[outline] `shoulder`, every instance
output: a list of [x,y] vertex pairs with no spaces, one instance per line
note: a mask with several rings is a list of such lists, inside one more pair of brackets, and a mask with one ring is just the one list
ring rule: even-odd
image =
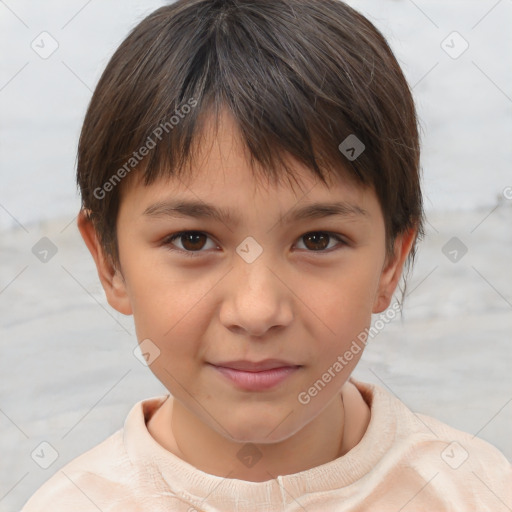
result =
[[137,506],[133,497],[148,494],[147,486],[151,480],[144,466],[132,460],[129,450],[138,444],[145,434],[145,413],[155,409],[163,401],[164,397],[157,397],[139,402],[133,406],[126,419],[124,427],[97,445],[74,459],[59,470],[36,491],[23,507],[22,512],[40,512],[50,510],[54,512],[85,512],[103,510],[113,510],[112,505],[124,512],[135,511]]
[[115,474],[117,480],[122,479],[122,474],[116,474],[116,470],[125,467],[127,462],[123,448],[122,435],[123,430],[119,430],[99,444],[74,459],[59,470],[41,486],[23,507],[22,512],[32,512],[50,510],[57,512],[67,510],[72,510],[78,512],[93,510],[97,511],[98,507],[95,498],[106,491],[107,486],[111,491],[119,483],[109,479]]
[[462,505],[479,505],[482,510],[509,510],[512,505],[512,466],[509,460],[493,445],[475,436],[452,427],[432,417],[414,412],[393,395],[380,386],[358,382],[353,382],[370,405],[374,429],[382,423],[393,426],[388,429],[390,438],[388,448],[379,465],[380,469],[395,481],[398,474],[400,481],[413,483],[425,494],[430,494],[433,500],[440,496],[450,497],[451,502]]
[[422,434],[414,434],[412,445],[415,453],[411,458],[411,465],[417,474],[425,480],[431,482],[432,493],[449,495],[457,503],[474,506],[478,505],[481,511],[501,511],[511,510],[512,502],[512,464],[496,447],[480,438],[454,428],[434,418],[420,414],[413,415],[424,425],[425,429]]
[[488,474],[495,474],[494,481],[498,475],[507,480],[508,484],[512,484],[512,464],[497,448],[488,442],[469,433],[459,430],[436,419],[426,415],[411,413],[424,427],[423,434],[427,440],[427,445],[433,445],[441,451],[437,454],[448,467],[455,470],[467,464],[468,471],[479,472],[483,475]]

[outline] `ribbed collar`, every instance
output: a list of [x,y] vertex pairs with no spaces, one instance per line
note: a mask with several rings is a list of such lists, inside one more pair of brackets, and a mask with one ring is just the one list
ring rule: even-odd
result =
[[161,481],[158,487],[167,486],[170,493],[196,503],[203,502],[213,509],[246,511],[278,509],[306,494],[319,493],[329,493],[354,484],[372,470],[390,448],[396,438],[396,412],[404,406],[391,395],[378,386],[356,381],[351,377],[351,382],[356,386],[370,407],[371,417],[367,430],[360,442],[346,454],[330,462],[298,473],[280,476],[272,480],[261,482],[252,482],[212,475],[199,470],[162,447],[150,434],[146,425],[147,420],[170,396],[155,397],[137,403],[128,414],[123,431],[125,448],[132,463],[138,467],[143,467],[149,478],[156,482]]

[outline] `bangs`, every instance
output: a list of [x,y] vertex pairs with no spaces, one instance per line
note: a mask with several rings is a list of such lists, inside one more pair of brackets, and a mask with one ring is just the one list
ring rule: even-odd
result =
[[[339,58],[322,37],[302,45],[295,28],[276,22],[271,5],[263,9],[244,2],[231,12],[227,7],[231,2],[203,2],[192,7],[196,11],[193,31],[190,26],[190,13],[185,9],[169,19],[163,8],[153,14],[153,25],[162,21],[161,36],[139,46],[140,55],[132,57],[136,67],[126,66],[117,79],[124,88],[129,81],[134,84],[131,91],[123,91],[123,96],[131,102],[114,110],[123,111],[115,144],[117,157],[111,172],[124,165],[142,148],[148,148],[140,173],[146,186],[161,177],[177,176],[185,178],[192,169],[194,159],[202,145],[201,135],[212,120],[217,129],[222,110],[226,108],[236,121],[254,171],[273,182],[279,182],[285,175],[293,179],[293,170],[288,163],[290,155],[309,169],[326,184],[330,174],[350,176],[361,183],[369,183],[373,146],[367,126],[357,106],[362,101],[363,87],[357,90],[356,81],[366,81],[363,54],[358,77],[340,76]],[[339,144],[353,133],[365,145],[365,151],[357,161],[349,161],[339,150]],[[330,88],[341,81],[345,82],[345,95]],[[130,36],[125,44],[135,44]]]

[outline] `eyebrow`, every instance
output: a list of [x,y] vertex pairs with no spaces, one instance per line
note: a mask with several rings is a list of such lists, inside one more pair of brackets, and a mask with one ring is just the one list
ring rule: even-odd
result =
[[[238,225],[240,221],[231,211],[201,201],[187,200],[170,200],[158,202],[149,206],[144,210],[143,215],[150,218],[163,217],[188,217],[202,219],[213,219],[227,225]],[[336,202],[314,203],[299,207],[293,209],[284,215],[281,221],[288,219],[287,222],[292,222],[302,220],[319,219],[332,216],[347,217],[368,217],[369,215],[367,211],[357,205],[342,201]]]

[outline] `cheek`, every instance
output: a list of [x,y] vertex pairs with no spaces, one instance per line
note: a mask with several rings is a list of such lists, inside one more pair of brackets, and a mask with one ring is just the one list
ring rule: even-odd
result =
[[[329,278],[322,279],[322,286],[309,288],[317,291],[308,294],[307,304],[316,315],[309,315],[311,323],[308,328],[315,343],[310,353],[310,361],[314,370],[313,381],[318,378],[329,382],[329,391],[318,401],[324,403],[344,383],[357,364],[364,351],[364,338],[370,325],[374,293],[378,284],[379,272],[375,269],[379,266],[371,262],[359,260],[358,264],[350,265],[350,271],[330,272]],[[333,375],[323,374],[330,369]],[[310,279],[308,284],[313,284]],[[319,280],[315,279],[318,285]]]
[[133,298],[133,310],[134,320],[138,330],[147,337],[152,337],[165,344],[182,341],[194,339],[194,333],[201,332],[209,316],[207,295],[211,287],[208,283],[179,283],[175,282],[168,286],[164,283],[154,287],[147,287],[142,291],[137,292]]
[[304,304],[315,314],[311,316],[314,322],[312,327],[316,332],[320,329],[334,337],[340,337],[345,338],[345,334],[353,334],[353,329],[363,328],[371,321],[371,312],[376,289],[378,285],[378,273],[364,265],[352,265],[349,269],[337,271],[330,271],[328,276],[309,276],[305,274],[302,280],[302,296],[306,297]]
[[195,338],[195,334],[205,328],[204,323],[209,319],[208,304],[208,294],[215,285],[216,280],[206,274],[194,274],[190,272],[164,263],[143,258],[125,262],[128,286],[138,340],[149,338],[167,351],[174,350],[187,350],[183,347],[191,347]]
[[191,388],[190,382],[196,380],[200,367],[197,363],[204,359],[205,348],[201,341],[213,314],[211,301],[208,300],[208,292],[213,285],[207,280],[186,281],[182,279],[160,279],[148,276],[139,282],[133,281],[133,312],[136,334],[139,341],[150,339],[158,348],[158,356],[150,366],[151,372],[176,396],[182,396],[182,387]]

